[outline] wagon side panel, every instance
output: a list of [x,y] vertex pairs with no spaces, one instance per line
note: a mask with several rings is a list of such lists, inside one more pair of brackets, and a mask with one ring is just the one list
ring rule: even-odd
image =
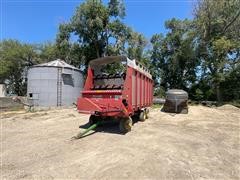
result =
[[127,71],[127,81],[125,86],[124,89],[126,89],[126,95],[125,99],[126,98],[129,105],[128,108],[129,113],[132,113],[133,111],[133,102],[132,98],[133,94],[132,95],[133,90],[134,86],[133,88],[132,81],[133,81],[132,78],[133,70],[132,68],[128,68]]
[[153,80],[151,80],[150,83],[151,83],[150,86],[150,106],[152,104],[153,98]]
[[140,82],[141,84],[140,73],[137,71],[136,70],[137,74],[137,80],[136,85],[137,83],[136,87],[137,85],[136,97],[137,95],[137,107],[140,107],[140,102],[141,104],[140,100],[141,96],[140,98],[140,92],[141,94],[140,89],[141,91],[141,87],[140,84],[141,86]]
[[148,99],[148,105],[152,104],[151,103],[150,101],[152,101],[150,99],[151,95],[150,97],[151,87],[151,82],[149,78],[148,81],[148,95],[147,93]]
[[136,107],[136,103],[137,105],[136,98],[136,72],[133,68],[132,71],[132,106],[135,111]]
[[150,79],[146,78],[146,102],[149,107],[149,80]]
[[148,79],[149,78],[145,77],[145,99],[144,97],[145,102],[145,106],[148,106],[148,101],[147,100],[148,96],[147,92],[148,94]]

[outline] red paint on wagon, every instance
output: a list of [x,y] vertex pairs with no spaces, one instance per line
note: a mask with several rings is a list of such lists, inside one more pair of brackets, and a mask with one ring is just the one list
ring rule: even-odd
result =
[[[80,113],[84,113],[91,114],[97,116],[101,116],[105,117],[109,116],[120,117],[128,117],[140,112],[150,106],[151,106],[153,97],[153,82],[151,74],[149,72],[145,67],[134,60],[131,60],[124,56],[111,56],[92,60],[89,64],[88,72],[84,88],[84,91],[82,91],[82,97],[79,97],[77,103],[77,108]],[[122,63],[125,62],[126,70],[120,74],[105,74],[97,73],[102,66],[113,63]],[[114,83],[116,79],[117,84]]]

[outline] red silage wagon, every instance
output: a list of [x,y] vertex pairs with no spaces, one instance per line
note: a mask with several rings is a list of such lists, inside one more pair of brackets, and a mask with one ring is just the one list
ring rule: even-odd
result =
[[121,131],[125,133],[131,130],[132,124],[131,116],[138,116],[139,120],[143,121],[148,118],[149,108],[152,104],[153,94],[153,83],[152,76],[146,68],[134,60],[131,60],[124,56],[110,56],[108,57],[101,58],[90,61],[88,71],[87,77],[84,88],[82,92],[82,97],[78,97],[77,105],[78,111],[81,113],[91,114],[89,121],[90,125],[102,121],[112,119],[119,120],[119,126]]

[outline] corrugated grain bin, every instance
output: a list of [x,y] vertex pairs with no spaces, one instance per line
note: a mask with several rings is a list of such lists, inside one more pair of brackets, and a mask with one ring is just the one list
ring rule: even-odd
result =
[[27,95],[29,100],[35,106],[43,106],[47,107],[54,106],[68,106],[73,104],[71,103],[76,103],[77,99],[79,96],[83,86],[83,78],[82,74],[78,68],[74,67],[59,59],[57,60],[46,63],[33,66],[28,70],[28,80]]
[[185,91],[178,89],[171,89],[166,92],[166,100],[164,104],[163,111],[167,112],[178,113],[188,113],[188,103],[187,105],[188,99],[188,93]]

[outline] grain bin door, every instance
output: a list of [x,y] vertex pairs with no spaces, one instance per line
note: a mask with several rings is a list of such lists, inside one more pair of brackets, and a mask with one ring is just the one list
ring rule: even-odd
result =
[[30,93],[32,92],[28,93],[28,98],[29,96],[28,100],[29,98],[29,104],[31,105],[38,106],[39,104],[39,93]]

